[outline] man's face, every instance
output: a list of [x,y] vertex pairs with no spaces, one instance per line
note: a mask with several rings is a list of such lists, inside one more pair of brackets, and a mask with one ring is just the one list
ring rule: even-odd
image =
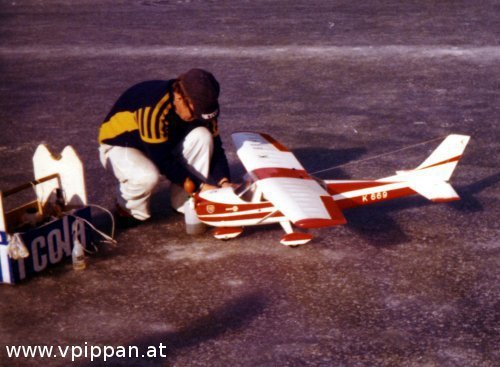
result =
[[179,117],[183,120],[187,122],[193,121],[194,119],[194,115],[193,113],[194,107],[191,101],[190,101],[182,95],[180,93],[174,92],[174,105],[175,111]]

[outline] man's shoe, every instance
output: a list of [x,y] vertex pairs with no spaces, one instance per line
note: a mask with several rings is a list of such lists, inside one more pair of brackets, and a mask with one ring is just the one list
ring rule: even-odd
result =
[[115,206],[115,209],[113,214],[116,221],[116,224],[118,228],[131,228],[136,226],[144,222],[140,220],[133,217],[131,213],[117,203]]

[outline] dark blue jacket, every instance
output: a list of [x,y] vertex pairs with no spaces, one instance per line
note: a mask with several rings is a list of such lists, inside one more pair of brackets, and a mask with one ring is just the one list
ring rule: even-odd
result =
[[172,87],[175,80],[161,81],[145,81],[133,86],[122,94],[106,117],[99,130],[99,143],[117,146],[136,148],[144,153],[157,166],[161,173],[174,183],[182,186],[187,177],[191,178],[198,187],[201,181],[189,171],[185,165],[173,156],[174,150],[184,139],[188,133],[196,127],[203,126],[209,129],[213,136],[214,142],[214,150],[210,166],[210,171],[207,183],[215,185],[223,178],[229,178],[229,170],[227,160],[218,131],[217,120],[213,120],[208,122],[200,120],[188,122],[183,121],[175,112]]

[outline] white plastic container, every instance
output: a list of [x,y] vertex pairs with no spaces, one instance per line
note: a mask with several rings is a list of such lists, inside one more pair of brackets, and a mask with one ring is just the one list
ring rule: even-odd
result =
[[74,270],[84,270],[86,267],[86,262],[84,248],[79,238],[78,231],[78,226],[84,226],[84,223],[78,218],[73,224],[73,240],[74,246],[72,250],[72,264]]
[[206,225],[200,221],[195,211],[195,206],[194,199],[190,198],[184,205],[184,213],[185,217],[186,233],[190,235],[196,235],[203,234],[206,230]]

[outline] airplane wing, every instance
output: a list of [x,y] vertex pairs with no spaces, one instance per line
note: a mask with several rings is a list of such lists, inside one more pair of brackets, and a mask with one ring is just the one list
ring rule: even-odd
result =
[[319,183],[309,176],[298,160],[290,151],[267,134],[248,132],[239,132],[232,134],[233,141],[237,149],[237,154],[248,172],[254,179],[266,198],[294,224],[302,228],[314,228],[345,224],[346,220],[334,200]]

